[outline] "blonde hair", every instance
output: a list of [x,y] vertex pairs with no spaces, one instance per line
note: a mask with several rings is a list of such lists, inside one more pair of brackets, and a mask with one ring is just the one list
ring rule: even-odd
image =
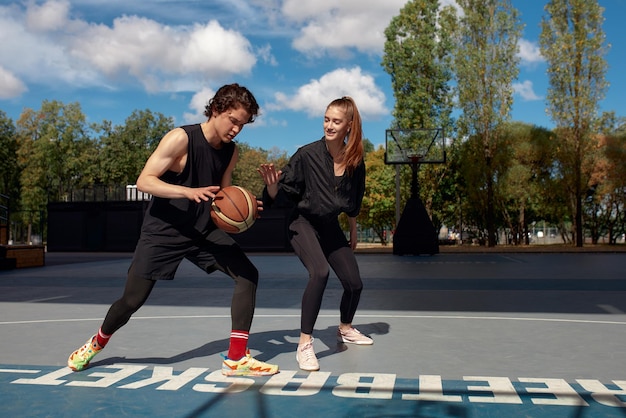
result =
[[345,96],[334,100],[328,105],[326,110],[332,107],[336,107],[343,110],[351,124],[348,134],[348,140],[343,155],[343,162],[347,173],[351,175],[364,158],[364,149],[362,141],[362,126],[360,114],[355,102],[350,96]]

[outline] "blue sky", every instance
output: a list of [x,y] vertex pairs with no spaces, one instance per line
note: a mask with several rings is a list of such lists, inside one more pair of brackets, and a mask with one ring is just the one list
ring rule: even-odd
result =
[[[392,16],[396,15],[407,0],[213,0],[89,0],[11,1],[1,0],[0,5],[0,109],[16,121],[24,108],[39,109],[43,100],[58,100],[66,103],[79,102],[89,122],[111,121],[120,125],[135,110],[149,109],[173,117],[176,125],[203,122],[202,109],[217,88],[225,83],[238,82],[251,89],[261,105],[261,116],[241,133],[239,139],[255,147],[284,150],[291,154],[300,146],[321,137],[323,112],[327,103],[338,96],[349,95],[355,98],[362,114],[364,135],[375,144],[384,144],[384,131],[390,125],[394,99],[389,76],[381,66],[385,30]],[[511,119],[551,128],[553,124],[545,113],[547,88],[546,65],[539,52],[538,39],[545,0],[512,0],[525,25],[520,47],[521,64]],[[626,0],[603,0],[599,2],[605,9],[604,31],[609,44],[607,81],[611,84],[600,108],[625,117],[626,69]],[[450,4],[454,0],[444,0],[440,3]]]

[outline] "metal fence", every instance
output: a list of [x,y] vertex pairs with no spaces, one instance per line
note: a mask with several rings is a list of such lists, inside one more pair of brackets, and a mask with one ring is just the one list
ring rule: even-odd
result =
[[59,201],[66,202],[94,202],[117,201],[146,201],[150,200],[151,196],[138,190],[136,185],[118,185],[114,186],[94,186],[87,188],[77,189],[73,189],[64,194]]
[[[47,242],[47,210],[14,211],[9,214],[9,197],[4,195],[0,194],[0,245],[39,245]],[[61,195],[57,202],[71,203],[90,202],[126,202],[149,201],[152,196],[138,190],[136,185],[117,185],[115,186],[95,186],[87,188],[73,189]]]

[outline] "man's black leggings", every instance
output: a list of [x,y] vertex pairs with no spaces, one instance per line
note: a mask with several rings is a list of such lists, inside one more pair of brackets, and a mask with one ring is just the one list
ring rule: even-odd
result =
[[314,226],[304,217],[300,216],[289,225],[290,238],[293,249],[308,271],[309,275],[309,280],[302,298],[301,327],[301,332],[305,334],[312,334],[321,306],[324,293],[330,273],[329,266],[333,269],[344,289],[340,305],[340,322],[347,324],[352,323],[359,303],[361,292],[363,287],[357,262],[353,252],[349,245],[347,240],[337,221],[319,223]]
[[[144,304],[151,292],[156,282],[145,272],[150,268],[161,277],[172,278],[179,264],[184,257],[208,273],[218,270],[228,275],[233,279],[235,284],[231,304],[231,330],[250,331],[255,309],[256,295],[258,280],[258,271],[249,259],[233,239],[221,231],[217,230],[210,234],[205,242],[200,242],[195,246],[174,250],[170,247],[167,251],[156,255],[150,255],[147,251],[154,252],[154,246],[144,246],[139,244],[129,270],[123,296],[112,304],[102,324],[102,332],[110,335],[126,324],[134,313]],[[163,275],[164,270],[167,274]]]

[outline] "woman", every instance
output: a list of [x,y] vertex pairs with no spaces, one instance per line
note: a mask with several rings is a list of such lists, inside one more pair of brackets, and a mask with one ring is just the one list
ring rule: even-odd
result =
[[[351,326],[359,302],[362,286],[359,270],[353,251],[357,246],[356,219],[360,209],[365,187],[365,170],[361,120],[357,106],[351,97],[342,97],[331,102],[327,107],[324,118],[324,137],[297,150],[285,168],[277,171],[273,164],[262,164],[258,170],[265,182],[264,203],[269,207],[282,194],[296,205],[289,226],[289,234],[292,247],[308,271],[309,279],[302,299],[301,318],[301,332],[296,357],[300,368],[309,371],[319,370],[319,364],[313,349],[313,331],[329,276],[329,264],[344,287],[340,307],[340,324],[337,331],[338,342],[372,345],[374,341]],[[338,217],[343,211],[348,215],[350,229],[349,242],[339,224]]]

